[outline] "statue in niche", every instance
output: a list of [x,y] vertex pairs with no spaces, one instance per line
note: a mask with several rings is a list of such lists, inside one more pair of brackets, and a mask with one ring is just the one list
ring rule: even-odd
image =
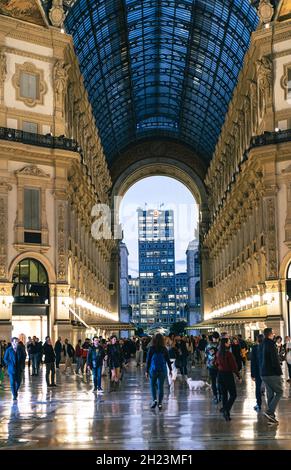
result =
[[70,67],[70,64],[66,64],[63,60],[57,60],[54,67],[54,80],[56,96],[57,103],[58,105],[62,105],[64,100],[64,94],[67,87],[68,77],[68,71]]
[[267,104],[269,105],[272,94],[271,92],[272,90],[273,64],[269,57],[263,55],[262,59],[257,61],[257,68],[259,91],[259,103],[260,113],[262,117],[266,111]]

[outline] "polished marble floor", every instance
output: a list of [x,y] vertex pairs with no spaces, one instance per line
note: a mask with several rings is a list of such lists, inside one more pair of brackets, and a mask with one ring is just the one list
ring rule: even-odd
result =
[[[84,378],[72,375],[57,374],[57,388],[47,389],[43,370],[39,377],[29,377],[27,369],[24,382],[20,390],[18,404],[13,405],[9,387],[8,377],[5,378],[4,388],[0,389],[0,449],[71,449],[120,450],[124,449],[153,450],[238,449],[236,450],[271,449],[276,450],[291,449],[291,388],[284,379],[284,397],[281,401],[278,410],[279,425],[269,425],[262,413],[257,414],[254,410],[254,385],[250,377],[248,367],[244,375],[243,384],[237,386],[238,396],[232,411],[232,421],[226,423],[219,412],[219,406],[212,403],[210,391],[190,391],[181,376],[177,378],[174,392],[170,393],[166,384],[164,409],[152,411],[149,407],[150,401],[149,382],[145,379],[143,368],[136,368],[133,360],[124,375],[123,381],[118,391],[110,391],[107,377],[103,378],[104,396],[98,396],[92,392],[92,384]],[[203,378],[208,374],[205,368],[191,368],[191,378]]]

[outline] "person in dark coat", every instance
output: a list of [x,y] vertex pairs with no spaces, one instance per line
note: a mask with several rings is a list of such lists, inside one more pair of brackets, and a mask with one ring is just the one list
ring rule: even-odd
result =
[[102,394],[103,390],[101,386],[101,381],[103,361],[105,356],[105,352],[103,347],[99,343],[99,339],[96,335],[93,339],[93,345],[89,349],[87,357],[87,365],[92,371],[94,386],[93,392],[97,391],[97,394]]
[[108,362],[111,375],[111,380],[114,384],[118,384],[120,380],[121,376],[121,370],[123,363],[123,356],[122,351],[119,344],[117,342],[117,338],[114,334],[109,341],[111,341],[107,349],[108,358]]
[[238,337],[233,337],[233,338],[231,346],[231,351],[235,358],[237,364],[238,370],[239,372],[242,368],[242,361],[241,352],[241,348]]
[[254,407],[255,411],[260,411],[262,403],[262,395],[261,391],[262,381],[261,377],[262,367],[262,343],[265,335],[260,334],[257,336],[256,343],[252,348],[251,357],[251,377],[254,382],[255,380],[256,390],[256,406]]
[[278,424],[275,414],[275,411],[283,393],[282,369],[280,363],[277,347],[274,340],[274,334],[271,328],[265,328],[264,333],[265,340],[264,338],[262,349],[262,379],[266,386],[267,394],[268,410],[264,414],[271,423]]
[[56,368],[59,369],[59,365],[61,360],[61,353],[63,348],[61,340],[61,337],[58,337],[58,339],[55,344],[54,350],[56,355]]
[[233,354],[230,350],[231,344],[229,338],[222,338],[217,352],[216,361],[218,369],[218,381],[222,394],[222,400],[223,406],[221,410],[226,421],[231,421],[230,412],[233,405],[237,397],[236,386],[234,379],[234,373],[241,384],[241,377],[238,370],[237,363]]
[[42,363],[42,353],[43,345],[42,341],[39,340],[39,338],[36,338],[37,342],[37,375],[38,375],[41,363]]
[[39,347],[37,343],[37,339],[34,335],[31,343],[30,346],[30,353],[32,365],[32,376],[37,376],[38,374],[39,369],[38,368],[38,349]]
[[[55,362],[56,356],[49,336],[47,336],[45,342],[43,346],[44,362],[46,365],[46,382],[48,387],[56,387],[55,380]],[[51,384],[50,381],[50,374],[51,376]]]
[[74,372],[72,363],[75,351],[73,347],[69,342],[68,339],[65,339],[65,342],[63,347],[63,351],[65,359],[65,367],[63,373],[65,374],[67,370],[67,368],[70,368],[72,374]]
[[4,361],[8,368],[8,372],[10,380],[10,386],[14,401],[17,401],[18,393],[21,384],[22,374],[25,367],[25,362],[26,354],[25,349],[18,345],[18,338],[13,337],[11,341],[11,346],[5,350]]
[[178,368],[179,368],[182,375],[182,376],[186,375],[187,377],[187,359],[188,353],[186,345],[186,343],[183,338],[178,337],[177,341],[176,342],[176,347],[178,354]]

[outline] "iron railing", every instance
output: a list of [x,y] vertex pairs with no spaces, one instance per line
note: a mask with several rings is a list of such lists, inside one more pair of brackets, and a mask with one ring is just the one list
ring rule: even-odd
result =
[[33,133],[26,132],[19,130],[8,128],[0,127],[0,139],[5,140],[43,147],[59,149],[63,150],[67,150],[80,153],[81,149],[76,141],[63,136],[55,137],[49,134],[44,135]]
[[257,136],[252,137],[251,142],[250,149],[256,147],[260,146],[276,144],[291,141],[291,129],[286,129],[288,130],[280,130],[273,132],[264,132],[264,134]]

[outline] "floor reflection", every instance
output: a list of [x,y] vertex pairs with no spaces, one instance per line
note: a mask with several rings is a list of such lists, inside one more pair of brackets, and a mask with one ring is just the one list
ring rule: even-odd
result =
[[[220,405],[212,404],[210,391],[189,392],[187,384],[179,377],[172,393],[165,384],[165,403],[162,411],[150,409],[150,397],[149,382],[145,380],[143,369],[136,369],[134,362],[127,370],[119,390],[111,392],[107,377],[103,378],[105,393],[101,396],[92,393],[92,384],[87,379],[71,375],[66,376],[58,371],[57,376],[58,387],[54,389],[47,389],[43,370],[39,377],[30,377],[26,371],[25,381],[20,390],[18,404],[12,404],[8,378],[5,379],[4,389],[0,391],[0,447],[16,449],[155,449],[164,449],[291,449],[291,411],[290,407],[291,387],[285,382],[285,393],[278,410],[279,426],[268,425],[262,413],[257,414],[253,408],[255,401],[255,387],[250,378],[249,369],[245,372],[243,384],[238,386],[238,397],[233,409],[232,422],[226,423],[219,412]],[[207,373],[206,369],[195,368],[190,371],[193,378],[205,377]]]

